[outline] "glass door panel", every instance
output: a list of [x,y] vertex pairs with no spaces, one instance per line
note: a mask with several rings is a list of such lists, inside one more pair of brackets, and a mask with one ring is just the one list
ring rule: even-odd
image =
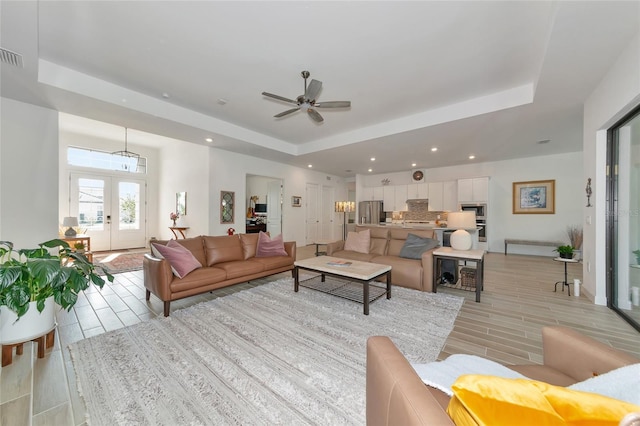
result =
[[70,215],[78,217],[79,227],[81,231],[91,237],[91,247],[93,251],[110,250],[110,223],[111,181],[109,177],[103,177],[96,175],[74,174],[72,172],[70,182]]
[[145,247],[145,189],[144,181],[131,179],[113,178],[114,182],[113,189],[114,187],[113,201],[118,207],[117,211],[114,211],[113,224],[111,231],[111,249],[122,249],[140,247]]

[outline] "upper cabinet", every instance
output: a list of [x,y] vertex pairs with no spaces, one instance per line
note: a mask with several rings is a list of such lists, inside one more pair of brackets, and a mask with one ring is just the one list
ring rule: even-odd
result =
[[417,184],[411,184],[407,185],[407,199],[429,199],[429,183],[419,183]]
[[383,200],[383,187],[382,186],[378,187],[362,187],[362,195],[359,199],[362,201],[369,201],[374,200],[379,201]]
[[383,187],[383,205],[384,211],[389,212],[394,211],[395,207],[395,186],[388,185]]
[[374,200],[379,201],[384,199],[383,188],[382,186],[377,186],[379,187],[373,187],[373,196],[372,200]]
[[407,211],[407,206],[406,201],[408,198],[408,185],[395,185],[395,196],[394,211]]
[[488,187],[489,177],[483,177],[479,178],[458,179],[457,184],[457,202],[487,202],[489,197],[488,194]]
[[428,191],[429,207],[428,206],[429,211],[456,211],[458,203],[457,200],[457,181],[446,181],[444,182],[439,182],[429,183]]

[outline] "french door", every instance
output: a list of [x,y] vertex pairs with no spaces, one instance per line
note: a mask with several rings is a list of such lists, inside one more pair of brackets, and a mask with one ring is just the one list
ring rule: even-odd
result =
[[108,176],[97,174],[90,174],[70,173],[70,215],[78,217],[80,229],[86,229],[86,233],[91,237],[91,248],[95,251],[113,250],[144,247],[146,243],[146,206],[145,193],[146,185],[144,180],[115,176]]

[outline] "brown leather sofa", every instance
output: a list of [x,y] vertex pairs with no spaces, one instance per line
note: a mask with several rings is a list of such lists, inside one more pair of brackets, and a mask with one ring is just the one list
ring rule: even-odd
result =
[[[425,385],[407,360],[387,336],[373,336],[367,341],[366,393],[366,417],[368,426],[391,425],[450,425],[454,424],[446,412],[450,397],[436,389]],[[532,379],[560,386],[569,386],[576,383],[623,366],[640,362],[640,360],[624,352],[615,349],[566,327],[550,326],[542,328],[544,365],[512,365],[508,367]]]
[[[143,261],[144,283],[146,290],[146,300],[149,300],[152,293],[164,302],[164,316],[169,316],[171,301],[207,292],[224,287],[287,271],[292,271],[296,255],[296,242],[284,242],[284,248],[289,256],[256,257],[258,234],[237,234],[229,236],[200,236],[176,241],[189,250],[203,267],[195,270],[182,278],[175,276],[168,261],[146,253]],[[166,245],[167,241],[156,241],[152,242]]]
[[432,254],[435,249],[424,252],[421,260],[401,258],[399,254],[409,233],[425,238],[436,238],[433,230],[424,230],[401,228],[356,226],[356,233],[369,228],[371,238],[370,249],[368,254],[343,249],[345,241],[334,242],[327,245],[327,255],[347,259],[387,265],[392,266],[392,284],[428,292],[433,292],[433,259]]

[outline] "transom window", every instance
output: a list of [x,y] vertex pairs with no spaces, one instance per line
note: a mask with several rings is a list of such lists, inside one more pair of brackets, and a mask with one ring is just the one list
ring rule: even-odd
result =
[[115,171],[122,171],[134,173],[146,174],[146,167],[147,159],[143,157],[130,157],[114,154],[107,152],[83,148],[73,147],[68,147],[67,154],[67,160],[69,165],[94,168],[99,169]]

